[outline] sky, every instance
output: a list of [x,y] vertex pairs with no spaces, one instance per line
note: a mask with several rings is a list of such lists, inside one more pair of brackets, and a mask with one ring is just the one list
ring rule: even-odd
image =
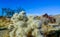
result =
[[2,15],[2,11],[1,8],[6,8],[4,7],[14,9],[21,7],[24,8],[28,16],[29,15],[42,15],[46,13],[50,15],[53,15],[60,14],[60,0],[0,0],[0,15]]

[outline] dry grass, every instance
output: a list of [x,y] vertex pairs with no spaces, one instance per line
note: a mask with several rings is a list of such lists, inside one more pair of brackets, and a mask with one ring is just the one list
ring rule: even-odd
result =
[[8,30],[0,30],[0,37],[9,37],[9,33]]
[[8,25],[12,22],[8,19],[5,18],[7,17],[0,17],[0,27],[3,27]]

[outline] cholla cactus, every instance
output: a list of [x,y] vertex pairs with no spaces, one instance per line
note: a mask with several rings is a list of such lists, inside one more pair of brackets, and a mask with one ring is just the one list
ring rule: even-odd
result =
[[16,33],[16,37],[23,37],[25,33],[24,30],[25,30],[24,23],[23,21],[20,21],[16,23],[17,27]]
[[17,19],[18,13],[16,13],[11,17],[11,21],[13,21],[15,23],[19,20]]
[[[15,31],[16,33],[16,37],[25,37],[26,36],[25,33],[25,28],[27,27],[26,24],[27,26],[26,22],[27,18],[25,12],[23,11],[21,12],[18,14],[19,13],[15,13],[11,19],[13,22],[14,23],[10,25],[9,24],[9,29],[11,29],[12,25],[15,27],[13,29],[10,33],[10,37],[13,37]],[[17,29],[17,30],[16,31],[16,29]]]
[[36,37],[43,37],[43,34],[42,36],[39,29],[34,29],[34,31],[32,33],[33,36]]
[[26,21],[27,19],[26,15],[24,11],[20,12],[18,15],[18,20],[20,20],[16,23],[17,27],[16,33],[16,37],[26,37],[26,33],[25,30],[27,27]]
[[40,19],[44,25],[48,25],[49,21],[49,19],[44,17],[40,17],[42,18]]
[[26,36],[25,32],[26,34],[25,30],[27,26],[26,22],[27,18],[26,13],[23,11],[18,14],[18,20],[20,21],[15,24],[18,26],[18,27],[16,31],[16,37],[26,37]]
[[9,24],[8,29],[9,29],[9,33],[10,37],[14,37],[16,29],[17,29],[17,26],[13,23],[14,24]]
[[40,34],[41,36],[40,31],[39,27],[40,29],[42,25],[42,21],[37,19],[33,19],[35,18],[33,17],[28,19],[31,19],[29,20],[28,21],[29,24],[27,28],[29,28],[29,30],[33,29],[32,35],[36,37],[41,37]]
[[60,17],[59,17],[57,18],[56,19],[56,23],[60,25]]
[[27,21],[28,19],[25,12],[23,11],[19,13],[18,18],[18,19],[23,21]]
[[33,21],[34,19],[34,16],[28,16],[28,21],[27,22],[29,26]]

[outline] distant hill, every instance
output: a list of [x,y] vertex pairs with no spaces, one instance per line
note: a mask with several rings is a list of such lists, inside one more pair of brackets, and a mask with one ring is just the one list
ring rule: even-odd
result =
[[53,15],[56,16],[60,16],[60,14],[56,14],[58,15]]
[[52,16],[56,18],[60,17],[60,14],[58,14],[56,15]]

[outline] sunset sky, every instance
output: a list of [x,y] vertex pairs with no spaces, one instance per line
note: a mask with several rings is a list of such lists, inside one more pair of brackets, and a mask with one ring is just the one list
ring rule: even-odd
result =
[[53,15],[60,14],[60,0],[0,0],[0,16],[2,14],[1,9],[2,8],[6,8],[4,7],[8,8],[15,9],[19,7],[21,7],[25,9],[27,14],[28,15],[32,14],[33,15],[41,15],[46,13],[50,15]]

